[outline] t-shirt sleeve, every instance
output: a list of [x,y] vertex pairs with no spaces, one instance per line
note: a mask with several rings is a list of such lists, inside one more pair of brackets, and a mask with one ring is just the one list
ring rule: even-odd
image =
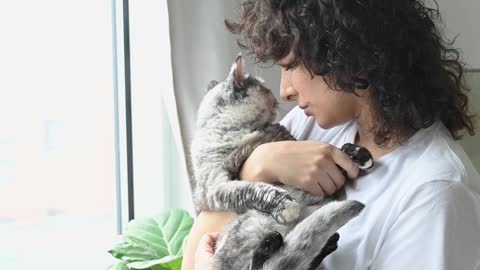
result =
[[370,268],[374,270],[408,270],[420,269],[425,270],[480,269],[480,207],[479,196],[461,183],[450,181],[438,180],[421,185],[405,205],[402,212],[387,234]]

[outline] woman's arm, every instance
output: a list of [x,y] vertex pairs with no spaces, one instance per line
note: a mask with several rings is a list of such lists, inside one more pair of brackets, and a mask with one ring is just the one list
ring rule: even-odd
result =
[[240,173],[241,180],[258,181],[269,183],[279,182],[296,188],[301,189],[316,195],[331,195],[344,186],[345,178],[338,167],[343,168],[347,173],[350,179],[355,179],[358,175],[359,170],[357,165],[344,152],[332,145],[317,141],[281,141],[259,145],[245,162]]
[[[266,143],[256,148],[245,162],[241,169],[240,176],[242,180],[271,183],[280,182],[318,195],[327,194],[332,194],[343,186],[345,179],[336,164],[344,168],[352,179],[358,176],[358,168],[345,153],[331,145],[320,142],[308,141],[280,141],[282,142]],[[202,212],[196,219],[188,238],[181,270],[193,270],[194,264],[194,255],[200,239],[204,234],[213,231],[221,232],[227,224],[231,222],[236,215],[231,212]]]

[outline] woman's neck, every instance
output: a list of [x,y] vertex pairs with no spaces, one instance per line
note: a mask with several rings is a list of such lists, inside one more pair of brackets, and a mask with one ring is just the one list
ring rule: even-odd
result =
[[375,113],[372,111],[373,105],[370,96],[371,92],[367,91],[360,95],[356,109],[356,115],[355,119],[357,124],[357,132],[354,142],[358,145],[364,147],[370,151],[374,160],[375,160],[393,151],[401,145],[399,141],[404,144],[416,131],[408,131],[390,141],[386,145],[380,146],[375,143],[375,138],[374,129],[376,121]]
[[[375,136],[373,129],[373,121],[371,121],[371,118],[367,119],[357,118],[357,133],[355,139],[355,144],[363,147],[369,150],[372,155],[373,159],[376,160],[381,157],[393,151],[398,148],[401,144],[395,139],[390,142],[384,146],[380,146],[376,144],[374,140]],[[405,142],[416,132],[408,132],[399,138],[401,142]]]

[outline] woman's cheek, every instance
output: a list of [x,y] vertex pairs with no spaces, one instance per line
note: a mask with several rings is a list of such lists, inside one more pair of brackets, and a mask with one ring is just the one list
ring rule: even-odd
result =
[[338,108],[332,107],[326,105],[322,108],[316,107],[313,115],[317,123],[320,127],[324,129],[328,129],[344,124],[354,118],[346,110],[342,110]]

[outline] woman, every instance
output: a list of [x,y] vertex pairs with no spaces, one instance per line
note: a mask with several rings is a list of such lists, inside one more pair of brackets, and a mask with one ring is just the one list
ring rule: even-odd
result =
[[[282,67],[280,93],[284,101],[294,101],[299,104],[281,121],[299,141],[279,142],[260,145],[243,165],[241,179],[266,182],[280,182],[317,194],[332,194],[344,186],[345,179],[338,167],[344,168],[354,183],[345,186],[346,198],[363,202],[366,206],[362,214],[340,229],[339,248],[324,260],[325,269],[478,269],[480,262],[480,176],[463,150],[456,141],[464,131],[474,135],[474,115],[469,112],[462,67],[458,52],[442,39],[435,22],[438,18],[438,10],[427,8],[421,1],[411,0],[382,1],[378,0],[247,0],[243,3],[239,22],[226,22],[228,30],[241,36],[241,45],[251,50],[259,61],[272,61]],[[196,221],[188,241],[182,270],[193,270],[193,255],[200,237],[208,231],[220,231],[235,215],[227,212],[201,212]],[[340,148],[346,141],[368,148],[377,164],[370,174],[357,178],[358,170],[351,162],[345,162]]]

